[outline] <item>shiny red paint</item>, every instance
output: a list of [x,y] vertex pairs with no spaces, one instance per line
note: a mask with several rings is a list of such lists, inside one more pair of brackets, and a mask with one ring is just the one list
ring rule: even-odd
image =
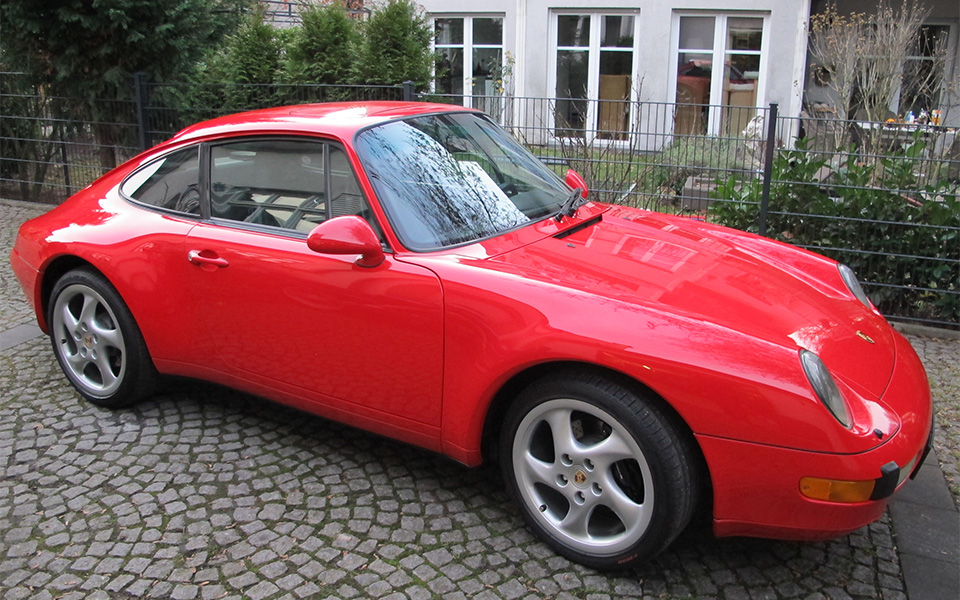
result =
[[[921,364],[907,342],[875,311],[862,306],[846,288],[832,260],[772,241],[701,222],[591,202],[560,222],[550,218],[480,242],[429,253],[410,253],[395,236],[351,145],[358,130],[386,120],[463,108],[428,104],[368,103],[286,107],[230,116],[197,125],[115,169],[59,207],[23,225],[10,260],[43,329],[47,329],[45,307],[53,282],[69,266],[84,262],[102,272],[123,297],[139,325],[157,369],[164,373],[207,379],[434,450],[472,466],[483,461],[483,442],[518,383],[532,374],[584,363],[634,380],[660,397],[689,427],[709,469],[717,534],[811,539],[850,531],[879,517],[886,500],[844,505],[806,500],[798,491],[801,476],[874,480],[888,461],[904,466],[922,451],[933,419],[929,391]],[[117,187],[130,172],[157,155],[200,142],[253,135],[295,135],[334,140],[343,146],[390,251],[385,254],[365,221],[343,217],[325,222],[306,238],[260,229],[242,229],[147,208],[122,198]],[[852,429],[842,427],[816,398],[800,366],[799,349],[815,351],[834,374],[854,420]]]
[[350,255],[360,255],[356,265],[370,268],[378,266],[383,263],[385,256],[379,240],[364,220],[354,215],[350,215],[324,222],[313,230],[307,237],[307,246],[315,252],[323,254]]
[[589,195],[589,190],[586,182],[582,176],[577,171],[570,169],[566,172],[565,183],[573,189],[581,189],[581,197],[586,199]]

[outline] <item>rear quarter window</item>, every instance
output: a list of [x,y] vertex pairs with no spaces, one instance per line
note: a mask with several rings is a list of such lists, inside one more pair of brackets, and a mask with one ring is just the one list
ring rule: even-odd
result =
[[196,215],[200,215],[199,170],[199,147],[190,147],[169,154],[143,166],[130,175],[121,185],[120,191],[126,197],[140,203],[178,212]]

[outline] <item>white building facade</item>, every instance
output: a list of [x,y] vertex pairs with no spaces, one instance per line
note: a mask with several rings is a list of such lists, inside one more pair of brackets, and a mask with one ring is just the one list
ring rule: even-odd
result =
[[[467,95],[463,103],[487,110],[485,97],[504,92],[516,98],[553,98],[552,123],[545,123],[558,135],[580,134],[612,137],[643,122],[626,101],[698,104],[676,110],[670,121],[675,133],[723,135],[743,130],[759,108],[776,102],[782,115],[799,117],[806,103],[830,100],[809,78],[807,43],[809,14],[824,10],[826,0],[600,0],[418,0],[434,22],[436,50],[444,57],[438,67],[436,93]],[[939,36],[946,36],[952,57],[956,55],[960,1],[936,0],[928,21]],[[873,10],[876,0],[839,0],[839,12]],[[956,124],[960,110],[953,110],[948,123]],[[945,93],[942,101],[955,104],[956,98]],[[534,116],[518,114],[513,117],[521,122]],[[960,59],[947,64],[951,74]],[[513,109],[522,113],[521,102]]]

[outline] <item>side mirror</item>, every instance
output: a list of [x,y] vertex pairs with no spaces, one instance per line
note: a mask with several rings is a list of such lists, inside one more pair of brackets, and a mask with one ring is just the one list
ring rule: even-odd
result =
[[318,225],[307,236],[307,246],[315,252],[323,254],[344,255],[359,254],[360,258],[355,262],[358,266],[370,268],[378,266],[384,262],[385,256],[380,241],[367,221],[355,215],[335,217]]
[[565,183],[572,189],[576,189],[578,188],[582,190],[581,196],[585,199],[589,196],[589,191],[584,178],[576,171],[572,169],[568,169],[565,179]]

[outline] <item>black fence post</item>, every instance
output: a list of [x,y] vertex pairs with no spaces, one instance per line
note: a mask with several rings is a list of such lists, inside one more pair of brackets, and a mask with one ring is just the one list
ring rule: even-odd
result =
[[57,128],[60,151],[60,156],[63,170],[65,189],[66,187],[68,196],[73,194],[71,183],[70,170],[70,165],[67,150],[67,145],[64,137],[62,125],[58,125]]
[[415,100],[415,82],[408,80],[403,82],[402,86],[403,90],[403,101],[407,102],[411,102]]
[[148,73],[140,71],[134,74],[134,92],[136,104],[138,139],[141,151],[147,150],[151,147],[151,143],[148,125],[149,122],[147,113],[148,99]]
[[762,236],[766,236],[767,224],[767,217],[770,194],[774,154],[776,147],[776,135],[778,115],[778,103],[772,102],[769,106],[769,110],[767,118],[767,133],[765,145],[762,190],[760,209],[758,220],[758,233]]

